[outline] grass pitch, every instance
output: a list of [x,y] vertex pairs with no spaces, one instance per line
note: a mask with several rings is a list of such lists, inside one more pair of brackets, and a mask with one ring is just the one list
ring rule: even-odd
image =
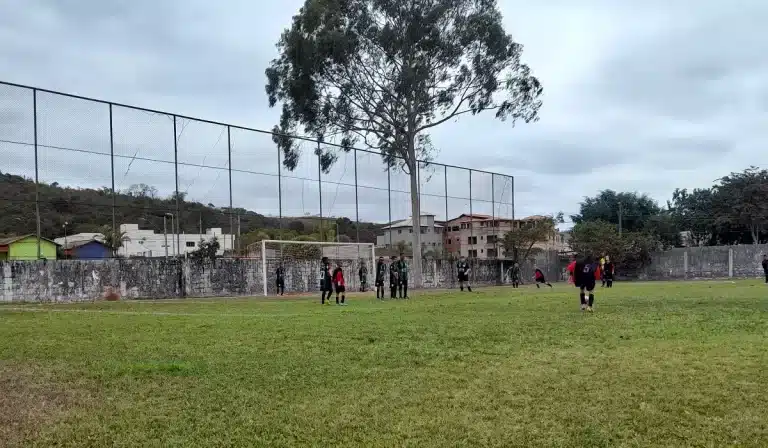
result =
[[581,314],[575,289],[562,284],[552,290],[489,288],[471,293],[414,291],[412,300],[377,302],[370,297],[350,297],[348,307],[320,306],[319,300],[233,299],[50,305],[0,305],[0,446],[190,446],[344,446],[387,447],[510,446],[531,447],[768,446],[768,287],[755,281],[681,283],[617,283],[612,290],[598,289],[595,314]]

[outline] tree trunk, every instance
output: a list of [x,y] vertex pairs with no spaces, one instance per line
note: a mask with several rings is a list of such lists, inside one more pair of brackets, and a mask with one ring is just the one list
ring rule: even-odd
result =
[[419,167],[416,158],[414,141],[415,135],[408,139],[408,148],[409,158],[411,162],[410,173],[410,187],[412,205],[413,243],[412,247],[413,261],[412,271],[413,275],[413,283],[414,287],[418,288],[422,286],[422,250],[420,226],[420,199],[418,177],[418,173]]

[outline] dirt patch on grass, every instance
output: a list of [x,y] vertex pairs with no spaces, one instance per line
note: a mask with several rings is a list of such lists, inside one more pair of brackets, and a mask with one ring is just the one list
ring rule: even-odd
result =
[[87,390],[76,384],[63,382],[52,375],[51,370],[27,364],[0,361],[0,447],[20,446],[35,438],[41,428],[62,419],[70,409],[87,403],[91,398]]

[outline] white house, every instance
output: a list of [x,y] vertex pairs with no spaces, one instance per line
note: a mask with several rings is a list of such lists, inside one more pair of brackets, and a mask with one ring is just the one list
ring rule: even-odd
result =
[[234,237],[230,234],[223,234],[221,228],[206,229],[205,233],[183,234],[178,235],[170,233],[166,234],[161,233],[157,234],[152,230],[140,230],[138,224],[120,224],[120,231],[125,233],[125,238],[122,246],[118,251],[118,255],[126,257],[136,256],[155,257],[173,256],[192,252],[198,249],[201,240],[206,241],[216,237],[219,243],[220,248],[217,254],[222,255],[225,251],[233,248]]
[[[393,222],[381,228],[383,234],[377,236],[377,247],[395,247],[400,243],[412,244],[413,238],[413,222],[411,218],[406,219]],[[443,225],[439,224],[435,222],[435,216],[430,214],[423,214],[420,218],[420,224],[422,237],[421,240],[423,248],[427,249],[441,250],[443,246]]]

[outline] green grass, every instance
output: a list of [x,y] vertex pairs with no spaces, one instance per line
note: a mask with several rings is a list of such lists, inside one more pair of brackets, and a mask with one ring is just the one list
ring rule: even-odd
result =
[[0,305],[0,444],[27,446],[190,446],[383,446],[446,447],[450,446],[593,447],[768,446],[768,288],[755,281],[727,282],[616,284],[614,290],[598,290],[595,314],[580,314],[574,288],[556,284],[555,290],[488,288],[472,294],[413,292],[413,300],[378,302],[369,298],[351,298],[349,307],[320,306],[317,301],[238,299],[48,305]]

